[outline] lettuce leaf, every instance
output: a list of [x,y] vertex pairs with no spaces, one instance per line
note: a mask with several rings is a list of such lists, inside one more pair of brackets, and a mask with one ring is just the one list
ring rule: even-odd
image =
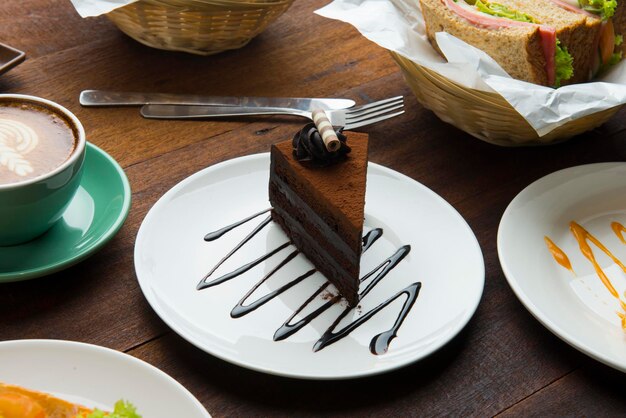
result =
[[573,57],[569,53],[566,47],[562,47],[559,40],[557,39],[555,58],[555,85],[554,87],[558,88],[563,80],[566,80],[572,77],[574,73],[573,66]]
[[136,408],[129,402],[120,400],[115,403],[114,410],[112,413],[106,413],[98,409],[84,417],[85,418],[141,418],[141,416],[136,413]]
[[610,59],[609,58],[608,66],[610,66],[614,65],[622,61],[623,55],[621,51],[613,54],[612,55]]
[[617,0],[578,0],[580,7],[585,10],[592,13],[600,15],[603,20],[606,20],[610,18],[614,15],[617,4]]
[[506,6],[496,3],[484,2],[480,0],[476,0],[474,5],[479,11],[493,16],[506,18],[517,21],[532,23],[538,23],[535,19],[528,15],[524,13],[511,9]]

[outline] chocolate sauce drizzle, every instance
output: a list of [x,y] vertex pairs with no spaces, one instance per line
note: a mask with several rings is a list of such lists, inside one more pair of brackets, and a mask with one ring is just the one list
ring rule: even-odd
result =
[[220,229],[211,233],[206,234],[204,238],[205,241],[209,242],[217,239],[224,235],[224,234],[241,225],[261,215],[270,211],[272,209],[267,209],[262,211],[248,217],[240,221]]
[[[274,334],[274,341],[282,340],[294,334],[309,323],[339,300],[341,296],[336,296],[324,304],[319,308],[294,324],[290,324],[291,320],[305,308],[329,283],[327,283],[319,289],[301,306],[292,315]],[[363,291],[359,293],[359,301],[363,299],[408,253],[410,250],[410,246],[403,246],[390,257],[361,279],[361,284],[374,275],[377,271],[381,270],[367,287]],[[330,332],[335,329],[341,320],[350,312],[351,308],[347,306],[342,313],[317,343],[314,347],[314,352],[349,334],[352,330],[316,349],[315,349],[322,339]],[[378,235],[376,239],[382,235],[382,229],[371,230],[370,233],[377,231]],[[364,242],[368,240],[369,232],[364,239]],[[369,245],[376,241],[374,239]]]
[[313,350],[318,351],[348,335],[353,331],[403,294],[407,295],[401,311],[391,329],[377,335],[370,341],[370,351],[375,355],[384,354],[388,350],[391,340],[395,338],[399,329],[418,296],[421,288],[421,282],[417,282],[408,286],[381,304],[367,312],[366,314],[349,324],[339,331],[335,333],[333,331],[336,326],[347,313],[349,309],[340,315],[335,322],[322,336],[314,345]]
[[[406,298],[393,326],[388,330],[375,336],[370,343],[370,351],[374,354],[382,354],[387,351],[391,341],[397,336],[397,332],[417,299],[421,286],[421,282],[415,282],[398,292],[387,300],[336,332],[336,328],[353,308],[347,307],[343,311],[314,345],[313,351],[318,351],[342,339],[397,299],[406,294]],[[296,249],[287,255],[284,259],[249,290],[239,301],[230,314],[232,318],[239,318],[257,309],[284,292],[314,274],[317,270],[311,269],[275,290],[246,305],[247,299],[265,282],[300,253]],[[289,246],[291,242],[286,242],[260,257],[238,268],[215,279],[208,281],[211,276],[223,263],[240,249],[272,221],[270,215],[258,225],[205,275],[196,287],[199,290],[218,285],[239,276]],[[341,299],[341,295],[336,295],[293,325],[291,321],[331,284],[327,281],[311,295],[283,324],[275,333],[273,337],[274,341],[284,340],[297,332]],[[410,251],[410,246],[405,245],[359,280],[363,283],[373,278],[359,294],[359,301],[363,299],[382,279],[406,257]],[[255,214],[233,224],[206,235],[204,241],[214,241],[230,231],[269,211],[269,209]],[[367,251],[383,234],[383,229],[377,228],[368,232],[363,238],[363,252]]]

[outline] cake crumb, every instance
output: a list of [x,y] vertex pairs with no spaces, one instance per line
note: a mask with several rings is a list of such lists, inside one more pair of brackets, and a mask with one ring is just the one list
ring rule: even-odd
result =
[[321,295],[322,299],[327,301],[332,299],[336,297],[336,295],[331,292],[326,290]]

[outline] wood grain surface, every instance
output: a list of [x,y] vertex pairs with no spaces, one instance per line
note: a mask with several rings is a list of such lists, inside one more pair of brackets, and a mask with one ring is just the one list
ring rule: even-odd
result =
[[[531,316],[509,288],[498,261],[495,241],[499,221],[510,200],[528,184],[556,170],[582,164],[626,159],[626,114],[623,110],[604,126],[560,145],[536,148],[501,148],[486,144],[444,123],[417,103],[388,53],[360,36],[351,26],[316,16],[312,12],[326,3],[321,0],[299,0],[266,31],[242,49],[204,57],[147,48],[124,35],[104,17],[81,19],[67,0],[28,0],[0,2],[0,41],[27,52],[26,61],[0,78],[0,92],[31,94],[54,100],[69,108],[82,120],[89,140],[112,155],[124,168],[131,182],[133,203],[128,219],[118,235],[101,251],[72,268],[34,281],[0,284],[0,340],[43,338],[75,340],[102,345],[134,355],[165,371],[186,386],[214,416],[305,416],[309,415],[386,416],[476,415],[537,416],[557,415],[614,416],[626,414],[626,376],[584,356],[553,335]],[[460,212],[478,237],[485,259],[486,279],[482,302],[470,323],[456,338],[433,356],[391,374],[350,381],[319,382],[295,380],[261,374],[226,363],[198,350],[170,330],[149,307],[138,286],[133,263],[134,240],[141,222],[152,205],[173,185],[202,168],[234,157],[268,151],[271,143],[289,138],[302,122],[284,118],[237,119],[199,122],[142,120],[135,108],[81,108],[77,99],[83,89],[105,89],[225,95],[349,97],[361,103],[398,95],[406,96],[406,115],[366,128],[370,136],[370,160],[406,174],[437,192]]]

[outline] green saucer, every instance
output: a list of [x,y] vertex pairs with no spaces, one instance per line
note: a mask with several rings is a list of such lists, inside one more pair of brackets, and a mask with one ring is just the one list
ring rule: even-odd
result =
[[115,235],[124,222],[129,212],[131,197],[129,182],[123,170],[114,159],[98,147],[87,143],[85,166],[79,189],[63,216],[47,233],[32,241],[16,246],[0,247],[0,283],[30,279],[53,273],[78,263],[97,251]]

